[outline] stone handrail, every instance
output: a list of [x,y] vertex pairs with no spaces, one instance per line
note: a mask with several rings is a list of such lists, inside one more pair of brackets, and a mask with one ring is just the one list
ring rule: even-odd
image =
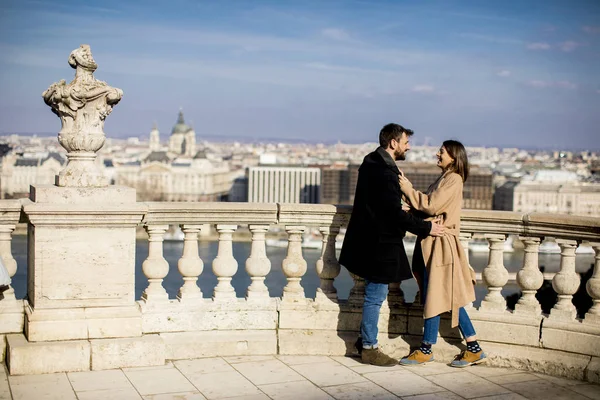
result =
[[[191,358],[208,355],[279,354],[351,354],[360,321],[364,283],[361,278],[353,276],[355,283],[348,300],[339,300],[334,284],[341,268],[336,258],[335,241],[340,230],[347,225],[352,208],[348,206],[298,204],[207,203],[180,203],[152,202],[123,205],[94,206],[72,205],[57,207],[42,204],[34,206],[28,201],[0,201],[0,257],[11,264],[10,235],[19,218],[49,230],[54,223],[57,229],[69,229],[70,224],[88,224],[92,230],[107,224],[113,227],[128,227],[140,220],[148,234],[149,251],[141,269],[149,282],[136,308],[119,306],[109,315],[106,310],[86,311],[87,330],[78,337],[55,328],[44,334],[53,318],[76,318],[64,312],[35,311],[27,301],[19,312],[10,314],[0,307],[0,335],[23,331],[24,318],[29,341],[50,341],[55,345],[75,339],[89,341],[92,362],[86,368],[100,369],[124,365],[123,355],[109,357],[94,343],[119,339],[139,345],[138,355],[134,363],[151,364],[167,359]],[[548,214],[464,210],[461,219],[461,242],[466,249],[474,236],[485,238],[489,244],[489,262],[480,276],[487,293],[479,308],[470,310],[480,339],[490,354],[490,362],[495,365],[508,365],[580,379],[598,380],[600,343],[600,219]],[[405,303],[399,284],[391,284],[388,300],[383,308],[380,329],[381,344],[400,356],[420,338],[422,330],[422,307],[417,303]],[[270,298],[265,281],[272,267],[266,252],[265,236],[275,224],[285,227],[288,237],[287,254],[281,266],[287,280],[281,298]],[[575,273],[575,251],[581,242],[589,242],[595,251],[595,273],[586,285],[593,305],[583,319],[579,319],[572,299],[579,286],[579,275]],[[206,262],[198,256],[198,236],[203,224],[214,225],[218,234],[218,253],[211,266],[218,282],[210,299],[201,292],[197,282]],[[170,225],[180,225],[185,237],[177,268],[184,281],[175,299],[170,299],[162,283],[172,267],[163,256],[163,239]],[[323,247],[316,268],[321,282],[314,299],[306,298],[301,283],[308,267],[302,253],[302,234],[310,227],[321,231]],[[557,274],[542,274],[538,267],[538,248],[546,237],[553,237],[561,248],[561,267]],[[523,268],[514,276],[503,265],[503,245],[508,235],[518,235],[524,246]],[[232,251],[232,236],[239,226],[247,226],[252,236],[251,252],[246,260],[235,260]],[[436,357],[447,360],[455,354],[460,335],[443,323]],[[544,279],[550,279],[559,298],[548,316],[543,313],[535,296]],[[244,299],[237,298],[230,281],[242,264],[251,280]],[[501,290],[514,278],[523,293],[514,310],[508,310]],[[19,364],[16,359],[11,364],[11,373],[34,373]],[[94,214],[111,214],[90,224]],[[46,268],[43,263],[29,259],[34,268]],[[103,326],[90,328],[90,318]],[[8,318],[19,322],[5,328]],[[15,350],[24,345],[22,341],[12,345]],[[112,328],[110,317],[120,326]],[[77,369],[86,367],[82,360]],[[96,259],[89,259],[91,269]],[[14,276],[16,261],[10,271]]]
[[512,234],[524,236],[551,237],[582,241],[600,241],[600,218],[543,213],[523,213],[503,211],[463,210],[461,217],[461,232],[467,232],[485,234]]

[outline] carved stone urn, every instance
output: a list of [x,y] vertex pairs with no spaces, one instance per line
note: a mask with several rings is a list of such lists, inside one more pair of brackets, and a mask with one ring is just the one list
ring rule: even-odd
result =
[[97,151],[104,145],[105,139],[103,128],[105,119],[111,112],[113,107],[121,100],[124,92],[120,89],[111,87],[104,82],[97,80],[92,73],[97,69],[97,65],[92,56],[90,46],[84,44],[72,51],[68,60],[70,66],[76,70],[75,77],[69,84],[62,80],[51,85],[42,95],[45,102],[61,120],[62,128],[58,135],[58,141],[67,151],[68,163],[56,178],[56,185],[64,187],[101,187],[108,186],[108,180],[96,164]]

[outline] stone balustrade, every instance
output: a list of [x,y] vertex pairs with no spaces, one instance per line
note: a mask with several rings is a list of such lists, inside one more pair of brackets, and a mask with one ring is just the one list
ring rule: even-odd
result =
[[[28,222],[28,299],[16,299],[11,288],[0,302],[0,348],[12,374],[70,371],[161,364],[167,360],[211,356],[277,354],[351,354],[359,327],[364,283],[358,276],[347,300],[338,298],[334,283],[341,270],[336,255],[335,240],[350,218],[351,206],[293,204],[132,202],[129,191],[121,194],[130,200],[104,205],[97,199],[93,203],[49,205],[52,190],[40,192],[29,201],[0,201],[0,257],[12,276],[17,269],[10,247],[11,234],[19,220]],[[598,382],[600,375],[600,219],[548,214],[465,210],[462,216],[461,243],[466,247],[475,236],[489,242],[489,263],[478,276],[486,292],[479,307],[469,310],[491,365],[508,366]],[[399,357],[407,353],[411,345],[417,344],[422,333],[422,307],[418,302],[406,303],[400,284],[392,284],[380,321],[380,341],[387,351]],[[267,256],[265,238],[275,224],[285,229],[288,239],[287,253],[281,266],[287,280],[281,298],[270,297],[265,281],[273,266]],[[572,299],[581,284],[575,269],[576,248],[583,242],[590,243],[595,252],[594,273],[585,286],[593,306],[579,319]],[[139,300],[133,299],[135,236],[132,229],[141,224],[148,234],[149,251],[141,269],[149,282]],[[539,245],[550,236],[561,248],[560,272],[542,274],[538,265]],[[449,359],[460,350],[460,335],[443,316],[440,341],[436,348],[436,358]],[[503,263],[504,243],[508,235],[518,235],[524,246],[522,269],[517,273],[509,273]],[[163,254],[163,241],[169,225],[179,225],[184,233],[182,253],[176,265],[169,265]],[[205,223],[214,226],[218,236],[218,250],[215,260],[201,259],[198,249],[199,232]],[[308,229],[321,232],[323,246],[316,265],[308,265],[301,246],[302,236]],[[234,259],[231,239],[242,226],[251,233],[251,250],[246,259]],[[548,278],[559,298],[548,314],[543,314],[536,292]],[[306,298],[301,282],[309,268],[315,268],[320,280],[315,298]],[[231,284],[232,277],[243,266],[250,279],[245,298],[237,298]],[[201,292],[197,280],[209,262],[218,281],[211,294]],[[175,298],[169,298],[162,282],[172,268],[184,279]],[[516,282],[523,294],[511,311],[501,290],[510,282]],[[60,293],[44,283],[49,280],[63,286]],[[116,252],[121,261],[117,269],[110,266],[118,259],[106,253]],[[73,269],[73,276],[55,276]],[[45,247],[42,237],[55,247]],[[100,244],[108,239],[110,246]],[[81,249],[90,246],[88,254]],[[60,353],[61,361],[53,360]]]

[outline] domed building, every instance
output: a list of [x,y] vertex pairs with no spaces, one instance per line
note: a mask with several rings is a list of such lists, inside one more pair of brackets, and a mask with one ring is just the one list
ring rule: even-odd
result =
[[155,124],[150,132],[148,152],[136,160],[115,165],[114,180],[116,185],[122,185],[136,188],[138,201],[227,201],[234,180],[245,174],[245,170],[240,168],[232,169],[229,161],[218,155],[212,154],[207,155],[208,149],[196,150],[195,130],[185,123],[183,114],[180,110],[177,121],[171,132],[168,149],[161,147],[159,129]]
[[172,127],[171,135],[169,141],[169,152],[186,157],[194,157],[195,153],[196,143],[195,132],[192,127],[187,125],[184,120],[183,112],[180,110],[176,124]]

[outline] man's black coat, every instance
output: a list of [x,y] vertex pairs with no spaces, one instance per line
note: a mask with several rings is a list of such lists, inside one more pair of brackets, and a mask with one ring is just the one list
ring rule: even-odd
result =
[[367,155],[360,166],[353,209],[341,251],[339,262],[351,272],[367,280],[379,283],[391,283],[413,278],[404,247],[403,240],[406,230],[420,237],[428,236],[432,224],[401,210],[401,192],[398,180],[399,170],[392,158],[381,146],[377,150]]

